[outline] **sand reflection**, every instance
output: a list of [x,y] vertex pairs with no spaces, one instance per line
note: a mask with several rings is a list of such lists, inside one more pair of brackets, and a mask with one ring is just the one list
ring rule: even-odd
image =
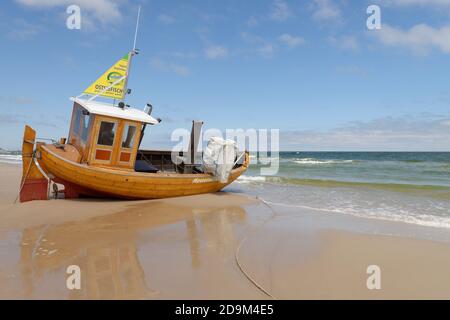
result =
[[[170,250],[179,250],[180,246],[175,245],[181,241],[190,257],[190,265],[193,270],[200,268],[206,259],[213,257],[217,260],[229,259],[233,256],[237,240],[236,228],[246,221],[246,211],[242,205],[193,206],[180,204],[180,201],[154,201],[141,204],[134,204],[126,211],[80,221],[73,221],[24,229],[21,236],[20,270],[23,295],[27,298],[98,299],[138,299],[159,298],[160,289],[152,284],[152,277],[158,277],[158,274],[152,273],[151,266],[141,262],[142,254],[151,259],[161,259],[158,255],[159,248],[152,257],[152,241],[160,248],[162,242]],[[69,290],[65,288],[66,268],[70,265],[79,265],[82,272],[81,290]],[[180,251],[180,257],[187,253]]]

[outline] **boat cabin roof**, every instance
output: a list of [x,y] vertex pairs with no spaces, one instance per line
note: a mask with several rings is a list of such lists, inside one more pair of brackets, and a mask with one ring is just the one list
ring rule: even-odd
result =
[[77,103],[86,109],[89,113],[112,117],[117,118],[135,121],[154,125],[160,122],[148,114],[140,110],[133,108],[129,108],[127,107],[123,109],[118,107],[114,107],[109,104],[102,103],[97,101],[90,101],[83,99],[73,97],[69,99]]

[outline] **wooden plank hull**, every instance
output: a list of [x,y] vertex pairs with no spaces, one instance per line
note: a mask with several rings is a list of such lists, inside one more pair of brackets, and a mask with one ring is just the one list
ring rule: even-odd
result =
[[64,158],[51,150],[50,146],[42,145],[39,148],[40,157],[39,162],[42,168],[53,176],[55,181],[63,184],[67,183],[66,189],[74,189],[69,186],[76,186],[76,194],[88,196],[105,196],[130,199],[152,199],[183,196],[215,192],[220,190],[238,178],[241,174],[247,170],[249,163],[249,155],[247,151],[243,165],[233,170],[227,182],[221,183],[208,174],[151,173],[144,173],[122,170],[91,166],[77,163]]
[[22,147],[22,164],[23,170],[19,193],[19,198],[20,202],[25,202],[35,200],[47,200],[49,191],[49,180],[36,164],[36,160],[34,154],[34,148],[36,137],[36,133],[30,126],[25,126]]

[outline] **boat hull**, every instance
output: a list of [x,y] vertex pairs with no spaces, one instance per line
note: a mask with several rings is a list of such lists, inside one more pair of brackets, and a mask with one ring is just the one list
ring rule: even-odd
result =
[[241,174],[247,170],[249,163],[249,155],[246,151],[243,166],[233,169],[227,182],[222,184],[209,174],[150,173],[145,173],[91,166],[71,161],[52,151],[51,145],[40,145],[39,150],[40,156],[38,162],[44,170],[56,182],[65,185],[66,199],[80,196],[103,197],[130,199],[154,199],[183,196],[217,192],[238,178]]

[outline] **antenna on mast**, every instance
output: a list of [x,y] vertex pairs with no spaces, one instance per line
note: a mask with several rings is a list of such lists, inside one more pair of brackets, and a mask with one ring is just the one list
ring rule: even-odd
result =
[[123,98],[125,99],[126,94],[130,94],[132,89],[128,89],[128,80],[130,72],[131,64],[132,59],[134,55],[138,54],[139,52],[136,48],[137,36],[139,27],[140,13],[141,9],[141,5],[139,5],[138,10],[136,25],[134,38],[133,47],[132,51],[129,54],[129,60],[125,78],[124,81],[125,81],[124,90],[124,94]]
[[136,46],[138,30],[139,26],[140,15],[141,5],[139,5],[137,17],[135,32],[133,47],[133,51],[136,50]]

